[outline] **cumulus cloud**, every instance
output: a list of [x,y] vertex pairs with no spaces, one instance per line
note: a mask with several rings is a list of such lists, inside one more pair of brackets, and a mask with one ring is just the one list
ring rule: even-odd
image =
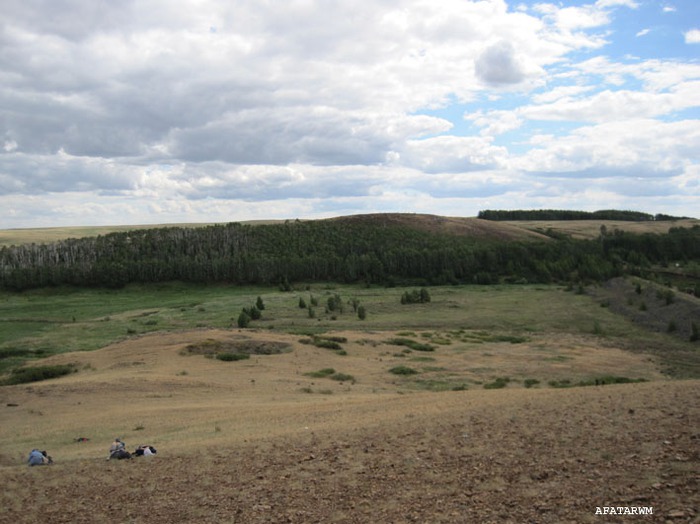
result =
[[685,42],[688,44],[695,44],[700,43],[700,29],[693,29],[684,33]]
[[500,41],[484,49],[475,62],[475,71],[478,77],[487,84],[515,84],[523,81],[525,75],[517,57],[514,46],[510,42],[504,41]]
[[693,151],[700,147],[700,129],[695,121],[688,120],[669,123],[662,123],[652,119],[633,119],[608,122],[597,125],[578,128],[568,135],[556,138],[549,135],[544,141],[533,136],[534,148],[517,160],[518,167],[530,172],[557,174],[568,173],[577,178],[605,178],[621,176],[638,178],[653,177],[667,178],[679,175],[692,164],[686,159],[695,157]]
[[[595,154],[586,144],[597,141],[586,130],[604,131],[617,120],[633,127],[638,119],[669,126],[698,105],[700,67],[692,59],[616,61],[602,52],[614,36],[613,24],[623,10],[641,10],[642,3],[630,0],[590,0],[575,6],[541,2],[515,4],[504,0],[380,0],[348,4],[310,0],[279,4],[255,1],[183,0],[176,5],[160,0],[112,2],[105,0],[5,0],[0,28],[0,201],[6,226],[23,227],[56,216],[67,222],[101,221],[165,222],[213,218],[259,216],[259,202],[274,202],[274,213],[308,216],[409,206],[412,197],[442,210],[439,199],[460,209],[455,193],[477,211],[484,201],[517,203],[528,187],[548,188],[531,173],[595,169],[605,162],[587,160],[584,153]],[[583,127],[564,136],[533,130],[534,123],[560,122]],[[698,162],[692,150],[672,146],[674,173]],[[657,157],[622,144],[632,168]],[[686,42],[693,42],[695,30],[686,33]],[[614,165],[625,170],[624,158]]]

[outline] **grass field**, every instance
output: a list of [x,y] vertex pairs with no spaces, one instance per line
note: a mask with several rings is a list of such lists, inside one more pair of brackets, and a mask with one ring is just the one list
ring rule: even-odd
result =
[[[483,331],[496,336],[585,335],[597,334],[597,341],[615,341],[629,345],[654,340],[656,345],[673,346],[676,342],[664,336],[647,333],[597,304],[585,295],[577,295],[557,286],[454,286],[430,288],[432,301],[427,304],[401,305],[400,297],[408,288],[368,288],[359,286],[317,285],[302,286],[293,292],[280,292],[273,289],[218,286],[200,286],[173,283],[164,285],[132,286],[116,291],[98,290],[52,289],[0,295],[0,349],[15,349],[47,353],[92,350],[123,339],[154,332],[215,328],[234,328],[241,308],[253,306],[260,295],[266,307],[261,320],[252,322],[251,327],[278,332],[310,333],[331,330],[427,330],[436,332],[462,330]],[[325,312],[328,298],[339,294],[344,305],[342,312]],[[367,308],[367,318],[360,321],[349,302],[354,299]],[[315,298],[314,317],[310,317],[308,309],[299,308],[300,297],[309,305]]]
[[[410,289],[315,284],[284,293],[275,289],[169,284],[110,291],[57,289],[0,295],[0,351],[41,352],[49,357],[29,361],[28,365],[73,365],[76,372],[52,380],[0,387],[0,522],[523,522],[595,522],[595,504],[655,505],[662,512],[697,512],[697,448],[692,446],[700,419],[697,381],[674,381],[664,374],[664,355],[680,352],[697,359],[697,347],[664,333],[646,331],[589,296],[554,286],[460,286],[430,287],[430,303],[402,305],[399,298]],[[107,450],[114,436],[122,437],[130,448],[149,443],[158,449],[157,457],[124,463],[105,462]],[[242,330],[235,323],[241,308],[254,305],[258,296],[264,301],[263,317]],[[23,463],[30,449],[47,449],[57,462],[49,468],[27,468]],[[248,354],[248,358],[230,362],[211,357],[218,351]],[[335,294],[341,297],[344,311],[326,312],[324,307]],[[360,320],[350,304],[354,299],[367,308],[367,319]],[[38,492],[40,514],[24,511]],[[6,370],[28,355],[2,359]],[[317,302],[313,319],[299,304]],[[646,382],[594,386],[617,379]]]

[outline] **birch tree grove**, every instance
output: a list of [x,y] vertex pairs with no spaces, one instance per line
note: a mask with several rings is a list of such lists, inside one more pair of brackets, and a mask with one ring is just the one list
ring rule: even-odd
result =
[[556,237],[547,240],[525,241],[478,240],[473,238],[424,231],[402,225],[338,221],[293,221],[270,225],[249,225],[234,223],[194,228],[168,227],[112,233],[103,236],[64,240],[47,244],[30,244],[0,248],[0,288],[14,291],[63,285],[118,288],[128,284],[173,281],[276,285],[280,282],[336,281],[375,284],[402,284],[490,283],[516,281],[538,282],[600,280],[631,271],[641,271],[655,264],[666,264],[670,261],[700,262],[700,228],[675,228],[665,235],[614,233],[607,232],[598,239],[585,241]]

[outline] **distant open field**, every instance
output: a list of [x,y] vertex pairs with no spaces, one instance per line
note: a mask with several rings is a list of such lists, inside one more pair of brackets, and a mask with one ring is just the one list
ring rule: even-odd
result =
[[[697,346],[662,332],[646,331],[588,295],[580,295],[557,286],[455,286],[430,288],[430,303],[402,305],[399,297],[410,288],[376,288],[314,284],[287,293],[271,289],[171,284],[158,286],[130,286],[121,291],[49,290],[0,295],[0,350],[57,352],[35,365],[73,364],[77,372],[50,381],[0,387],[0,522],[600,522],[596,506],[653,506],[653,523],[679,514],[688,520],[698,514],[698,428],[700,424],[700,381],[671,379],[664,373],[669,355],[683,354],[686,364],[698,359]],[[120,435],[130,448],[147,443],[159,449],[156,457],[125,462],[104,461],[113,437]],[[240,330],[234,322],[240,309],[252,305],[259,295],[264,303],[263,318]],[[28,468],[22,464],[33,447],[47,449],[57,462],[48,468]],[[251,353],[248,359],[230,362],[204,355],[213,351]],[[335,294],[342,298],[343,311],[326,312],[324,306]],[[350,303],[353,298],[367,308],[367,319],[359,320]],[[613,377],[646,382],[595,386]],[[299,299],[317,303],[313,318],[299,306]]]
[[638,222],[603,220],[546,221],[510,221],[505,223],[518,227],[533,231],[543,232],[549,229],[580,239],[597,238],[600,234],[603,225],[609,234],[617,230],[639,234],[648,233],[663,234],[673,227],[682,227],[689,228],[700,225],[700,219],[684,219],[672,221],[656,221]]
[[[174,223],[170,224],[130,225],[96,226],[75,226],[40,228],[0,229],[0,246],[4,246],[37,243],[48,243],[71,238],[93,237],[116,232],[167,227],[204,227],[215,223]],[[255,224],[273,223],[278,221],[250,221],[245,223]]]
[[[336,218],[331,220],[379,221],[388,220],[395,224],[404,222],[412,227],[444,233],[482,238],[503,239],[525,239],[542,238],[542,233],[550,229],[579,238],[594,238],[598,236],[603,225],[612,233],[615,229],[637,233],[666,233],[670,227],[690,227],[700,224],[700,219],[689,219],[674,221],[633,222],[592,220],[570,221],[491,221],[468,217],[446,217],[431,215],[403,214],[370,214]],[[166,227],[202,227],[214,224],[204,223],[177,224],[129,225],[10,229],[0,229],[0,246],[33,243],[48,243],[70,238],[91,237],[115,232]],[[247,224],[267,224],[283,222],[282,220],[260,220],[243,222]]]

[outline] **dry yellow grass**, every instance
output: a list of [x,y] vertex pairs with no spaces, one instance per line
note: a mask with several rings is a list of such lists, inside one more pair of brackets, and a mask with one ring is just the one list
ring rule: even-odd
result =
[[679,227],[689,228],[700,225],[700,219],[683,219],[674,221],[655,221],[641,222],[598,220],[548,221],[506,221],[505,224],[532,231],[545,231],[549,229],[579,239],[588,239],[597,238],[600,234],[601,226],[604,226],[609,234],[617,230],[636,234],[651,233],[660,234],[667,233],[670,228]]
[[[403,353],[400,346],[385,344],[395,333],[340,332],[333,335],[345,337],[347,356],[300,342],[300,336],[264,332],[229,330],[203,330],[187,332],[149,335],[121,342],[97,351],[61,354],[45,360],[43,364],[75,363],[80,372],[61,378],[34,384],[0,388],[4,423],[0,427],[1,452],[6,463],[20,463],[32,447],[48,448],[60,461],[104,456],[113,437],[120,436],[131,446],[148,443],[176,450],[223,444],[230,447],[262,438],[303,434],[310,430],[345,429],[404,414],[406,409],[428,409],[454,392],[436,393],[422,389],[466,385],[471,395],[483,396],[483,385],[499,377],[511,377],[509,388],[523,389],[524,378],[537,378],[545,388],[547,380],[582,379],[611,374],[650,380],[665,380],[648,356],[596,345],[596,338],[542,335],[520,345],[503,342],[476,343],[453,340],[449,345],[436,345],[436,351]],[[290,343],[292,351],[276,355],[253,355],[248,361],[224,362],[199,355],[182,355],[186,345],[209,339],[225,341],[258,340]],[[342,382],[305,375],[326,367],[353,376],[355,380]],[[390,373],[389,369],[404,364],[421,372],[407,379]],[[73,441],[79,437],[88,437],[90,442],[77,444]]]
[[[146,523],[437,523],[602,522],[596,507],[651,507],[654,515],[643,522],[691,522],[699,510],[697,430],[700,425],[700,381],[665,381],[563,390],[514,387],[492,391],[418,392],[387,379],[383,369],[402,359],[387,354],[383,345],[372,345],[385,335],[363,333],[364,344],[349,343],[346,358],[306,345],[295,345],[292,353],[229,363],[178,354],[182,347],[197,340],[241,336],[233,331],[198,332],[162,336],[152,335],[93,352],[53,357],[92,365],[95,369],[46,383],[2,388],[0,521],[15,524],[121,522]],[[656,377],[653,365],[613,349],[596,348],[586,339],[560,340],[559,352],[571,347],[583,366],[602,369],[608,356],[616,366],[632,365]],[[298,373],[330,365],[358,377],[356,385],[323,383],[333,394],[302,393],[299,387],[313,380]],[[157,457],[127,461],[104,461],[108,444],[118,434],[131,446],[149,442],[159,448]],[[23,447],[46,446],[58,461],[49,468],[28,468],[16,462]],[[464,353],[450,354],[448,345],[434,356],[441,365],[457,364]],[[507,348],[487,347],[501,363],[508,366]],[[70,442],[68,438],[86,431],[89,443]],[[638,522],[640,518],[615,517],[614,522]],[[513,346],[513,352],[539,350]],[[469,361],[483,363],[477,353]]]

